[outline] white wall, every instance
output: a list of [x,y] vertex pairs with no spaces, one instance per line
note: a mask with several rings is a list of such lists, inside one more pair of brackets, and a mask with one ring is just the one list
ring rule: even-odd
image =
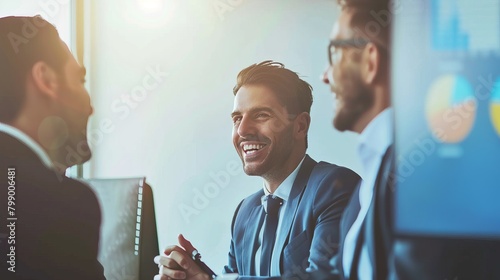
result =
[[[92,77],[89,85],[96,111],[91,121],[91,136],[94,154],[91,164],[90,177],[119,177],[146,176],[154,191],[160,243],[161,248],[176,242],[177,233],[184,233],[202,253],[206,262],[217,271],[221,270],[226,259],[230,236],[230,224],[233,212],[240,200],[263,186],[260,178],[250,178],[245,175],[231,141],[232,123],[230,117],[233,99],[232,91],[237,73],[246,66],[267,59],[283,62],[287,67],[300,73],[314,88],[314,101],[312,109],[312,123],[309,136],[309,154],[317,160],[326,160],[360,170],[356,155],[356,139],[354,135],[335,132],[331,126],[333,99],[328,89],[319,78],[327,63],[326,48],[330,31],[336,12],[335,1],[331,0],[187,0],[141,1],[154,7],[148,12],[140,9],[138,0],[93,1],[91,55],[89,68]],[[212,174],[228,174],[228,182],[216,182]],[[181,216],[181,207],[198,212],[188,217]],[[150,73],[153,68],[168,74],[154,78]],[[226,4],[231,10],[221,11],[214,8],[214,4]],[[209,192],[209,197],[200,198],[204,190]],[[125,98],[131,98],[132,102],[126,105]]]

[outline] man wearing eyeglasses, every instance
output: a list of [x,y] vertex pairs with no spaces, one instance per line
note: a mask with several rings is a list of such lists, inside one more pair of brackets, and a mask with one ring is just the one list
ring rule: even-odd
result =
[[354,193],[341,221],[341,251],[330,263],[339,271],[333,271],[342,279],[387,279],[387,253],[390,242],[385,220],[379,217],[385,217],[385,197],[391,153],[393,128],[392,111],[390,102],[389,73],[390,62],[388,50],[390,34],[390,14],[388,0],[368,0],[364,1],[340,0],[341,14],[333,28],[328,49],[329,65],[323,76],[324,82],[329,85],[336,98],[336,110],[333,122],[334,127],[340,131],[351,131],[360,134],[358,150],[363,167],[362,181]]
[[474,242],[428,239],[393,238],[390,223],[391,175],[393,168],[392,144],[393,140],[393,114],[390,101],[390,36],[392,11],[388,0],[338,0],[342,12],[333,28],[328,50],[329,66],[323,77],[324,82],[329,85],[336,98],[336,111],[333,123],[334,127],[341,131],[352,131],[360,134],[358,151],[363,165],[362,175],[363,180],[355,191],[342,217],[340,228],[340,253],[330,261],[333,268],[333,275],[313,275],[313,279],[405,279],[499,279],[500,271],[498,264],[500,252],[498,245],[492,242]]

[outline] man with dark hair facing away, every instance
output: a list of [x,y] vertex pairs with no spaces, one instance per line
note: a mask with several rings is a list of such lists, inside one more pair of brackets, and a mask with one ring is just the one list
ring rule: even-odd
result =
[[70,279],[93,280],[104,279],[103,269],[97,258],[101,217],[99,205],[95,195],[87,186],[64,176],[64,171],[69,166],[87,161],[91,155],[86,138],[86,125],[92,110],[89,96],[84,86],[86,69],[79,65],[52,25],[40,17],[0,17],[0,170],[3,174],[0,213],[1,220],[9,225],[0,227],[1,279]]

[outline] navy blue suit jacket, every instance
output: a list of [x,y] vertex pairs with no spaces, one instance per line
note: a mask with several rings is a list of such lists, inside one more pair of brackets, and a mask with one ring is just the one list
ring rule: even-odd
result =
[[[394,279],[410,280],[431,279],[436,280],[451,279],[469,279],[473,280],[480,279],[500,279],[500,266],[498,262],[500,258],[500,243],[492,241],[466,240],[457,240],[433,238],[399,237],[394,236],[392,223],[394,209],[392,209],[394,189],[393,183],[395,167],[393,149],[389,148],[385,156],[378,174],[375,190],[375,200],[365,219],[365,241],[374,271],[373,279],[377,280]],[[329,274],[321,273],[309,275],[311,279],[344,279],[342,259],[343,241],[348,231],[354,222],[360,209],[359,200],[359,185],[355,191],[344,213],[341,223],[341,249],[339,254],[332,259],[333,273]],[[355,279],[351,270],[350,279]]]
[[[391,252],[393,243],[390,223],[391,219],[390,206],[391,208],[390,195],[392,185],[391,176],[393,168],[393,151],[390,147],[385,154],[378,172],[374,188],[374,197],[371,205],[363,223],[362,230],[364,230],[364,238],[372,265],[374,275],[372,279],[387,279],[388,270],[388,259]],[[345,279],[342,258],[345,238],[349,230],[355,221],[361,208],[359,201],[360,182],[356,188],[341,219],[340,230],[340,251],[330,262],[332,269],[331,274],[324,271],[318,275],[314,275],[314,279]],[[356,279],[353,272],[350,272],[350,279]],[[357,262],[350,265],[353,269],[357,268]],[[359,261],[355,259],[353,262]]]
[[[99,238],[99,230],[101,221],[100,208],[95,195],[89,188],[80,182],[59,175],[45,167],[38,157],[30,149],[13,137],[0,132],[0,172],[3,176],[1,180],[0,209],[0,216],[3,224],[0,228],[0,279],[22,280],[26,279],[35,280],[42,279],[61,280],[65,279],[94,280],[104,279],[103,268],[97,259]],[[8,168],[15,168],[15,205],[11,205],[15,210],[15,231],[10,232],[5,225],[7,218],[7,201],[8,187],[7,172]],[[11,246],[15,246],[15,273],[6,270],[11,266],[6,262],[12,258],[6,256],[11,251]]]
[[[278,246],[281,253],[280,264],[281,275],[294,276],[299,278],[308,277],[305,273],[306,269],[315,270],[324,270],[329,268],[329,261],[338,251],[340,218],[355,187],[360,179],[358,175],[349,169],[324,162],[317,163],[308,156],[306,156],[293,185],[284,215],[281,232],[277,234],[275,246]],[[228,263],[225,267],[225,272],[251,276],[256,275],[254,261],[258,243],[257,238],[264,219],[264,213],[260,198],[264,195],[263,189],[243,200],[239,205],[233,218],[232,227],[232,235]]]

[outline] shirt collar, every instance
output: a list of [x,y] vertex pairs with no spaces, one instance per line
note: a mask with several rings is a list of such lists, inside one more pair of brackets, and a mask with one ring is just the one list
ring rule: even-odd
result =
[[387,108],[376,116],[367,126],[360,135],[359,140],[358,150],[362,158],[368,153],[374,153],[377,155],[384,155],[389,146],[393,143],[393,108]]
[[50,169],[54,169],[53,163],[48,155],[38,143],[36,142],[26,134],[20,130],[16,128],[6,124],[0,122],[0,132],[7,134],[16,139],[25,145],[33,151],[46,167]]
[[[301,166],[305,158],[305,154],[304,156],[298,165],[292,173],[281,183],[273,194],[274,195],[284,200],[282,201],[287,201],[291,192],[294,183]],[[263,188],[265,196],[269,195],[270,194],[266,187],[264,182]]]

